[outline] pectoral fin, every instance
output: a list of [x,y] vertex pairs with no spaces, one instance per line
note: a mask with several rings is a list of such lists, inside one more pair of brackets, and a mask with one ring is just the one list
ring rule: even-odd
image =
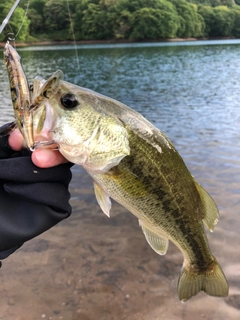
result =
[[104,213],[110,218],[111,202],[109,195],[96,183],[94,181],[94,189],[96,198],[99,205]]
[[161,235],[155,233],[149,229],[139,220],[139,224],[141,227],[146,239],[148,243],[155,252],[161,255],[165,255],[167,251],[169,241]]
[[203,216],[203,221],[210,231],[212,232],[214,228],[217,223],[219,218],[219,214],[218,209],[214,201],[211,197],[202,186],[195,182],[196,184],[197,189],[200,195],[205,211],[204,218]]

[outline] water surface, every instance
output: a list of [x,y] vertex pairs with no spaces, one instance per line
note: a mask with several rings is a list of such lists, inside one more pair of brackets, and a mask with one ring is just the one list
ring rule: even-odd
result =
[[[205,42],[201,43],[176,44],[98,45],[78,46],[78,62],[74,47],[33,47],[18,49],[29,81],[38,75],[46,78],[59,68],[64,72],[66,80],[91,89],[121,101],[141,113],[168,136],[184,159],[188,167],[197,180],[205,187],[215,200],[220,210],[221,218],[214,232],[208,235],[212,250],[222,265],[230,285],[230,296],[225,299],[212,298],[201,293],[185,304],[178,302],[176,287],[182,261],[181,254],[172,244],[164,257],[157,256],[147,244],[135,218],[118,204],[114,204],[112,218],[105,217],[96,203],[93,192],[91,179],[77,165],[73,169],[74,176],[71,186],[73,213],[69,219],[27,244],[4,263],[0,276],[2,287],[0,310],[0,319],[88,319],[113,320],[134,319],[142,320],[165,319],[208,319],[215,320],[240,318],[240,254],[238,250],[240,221],[239,215],[240,211],[240,105],[239,90],[240,68],[240,45],[235,42]],[[12,119],[7,74],[3,62],[0,72],[1,124]]]

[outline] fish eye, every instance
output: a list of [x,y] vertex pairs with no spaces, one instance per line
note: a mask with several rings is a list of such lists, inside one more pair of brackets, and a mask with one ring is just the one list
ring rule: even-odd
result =
[[75,95],[71,93],[67,93],[62,96],[60,100],[62,105],[66,108],[69,109],[71,109],[77,106],[79,103]]

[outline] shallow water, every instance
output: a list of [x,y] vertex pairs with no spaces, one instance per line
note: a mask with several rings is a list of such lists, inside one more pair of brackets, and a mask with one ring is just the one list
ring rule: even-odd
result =
[[[217,43],[213,46],[205,43],[201,45],[141,46],[96,46],[78,47],[79,71],[74,49],[70,47],[48,47],[27,48],[19,50],[28,79],[33,79],[37,74],[46,77],[59,68],[64,71],[66,80],[92,89],[121,101],[141,113],[168,136],[175,145],[198,182],[205,187],[215,200],[220,210],[221,218],[213,233],[208,233],[208,238],[213,252],[217,257],[229,281],[230,287],[229,297],[224,299],[213,298],[201,293],[184,304],[179,302],[176,289],[178,277],[182,263],[182,255],[175,246],[171,244],[166,256],[160,257],[147,244],[135,218],[126,209],[115,203],[112,210],[112,217],[109,219],[102,213],[95,200],[91,180],[81,168],[74,166],[71,187],[73,213],[71,217],[37,238],[27,243],[16,253],[4,261],[0,276],[1,289],[0,296],[0,319],[29,320],[35,319],[124,320],[136,319],[140,320],[167,319],[174,320],[207,319],[215,320],[240,318],[240,254],[238,250],[240,221],[240,141],[240,112],[239,81],[240,75],[239,56],[240,44],[226,44]],[[1,123],[8,121],[12,118],[7,75],[3,64],[0,73],[0,93],[2,98]]]

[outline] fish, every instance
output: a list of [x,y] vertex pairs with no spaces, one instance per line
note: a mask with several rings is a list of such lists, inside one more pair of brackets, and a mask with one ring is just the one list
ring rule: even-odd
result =
[[[219,219],[218,209],[214,201],[204,188],[194,179],[183,160],[167,136],[136,111],[120,102],[88,89],[64,81],[62,71],[58,70],[47,80],[37,76],[29,88],[31,98],[26,107],[20,99],[18,107],[13,99],[13,107],[21,112],[15,112],[17,124],[27,137],[27,146],[32,150],[46,146],[56,145],[65,158],[74,164],[81,165],[92,178],[97,202],[104,213],[110,218],[111,204],[111,199],[113,199],[130,211],[137,219],[148,244],[158,255],[165,255],[170,241],[176,245],[183,255],[183,264],[177,287],[178,296],[181,301],[186,301],[201,291],[211,296],[220,297],[227,297],[229,288],[227,281],[222,269],[211,251],[206,234],[205,227],[212,232]],[[22,124],[22,107],[25,111],[26,118],[31,120],[32,130],[26,130]],[[10,83],[10,89],[25,90],[16,82],[12,82],[12,69],[8,67]],[[24,73],[21,64],[18,65],[20,75]],[[9,54],[4,53],[7,66]],[[8,50],[16,51],[11,47],[8,43]]]

